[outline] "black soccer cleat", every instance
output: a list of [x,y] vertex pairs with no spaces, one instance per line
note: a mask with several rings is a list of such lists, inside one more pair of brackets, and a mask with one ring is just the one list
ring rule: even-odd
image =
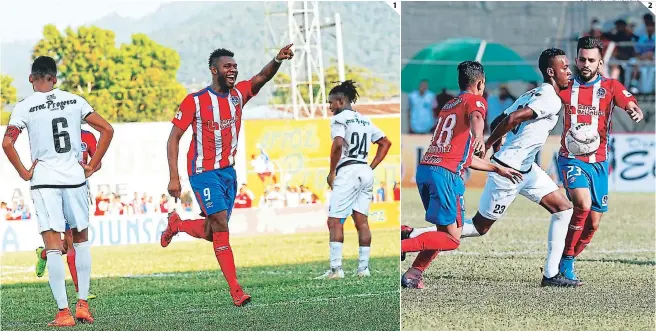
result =
[[574,280],[566,278],[559,272],[557,275],[551,278],[543,277],[541,284],[542,287],[550,286],[555,287],[578,287],[584,284],[579,280]]

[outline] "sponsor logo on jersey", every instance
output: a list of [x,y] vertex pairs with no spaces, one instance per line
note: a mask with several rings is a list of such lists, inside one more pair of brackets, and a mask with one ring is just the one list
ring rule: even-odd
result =
[[604,112],[600,111],[597,107],[589,105],[580,105],[579,103],[578,108],[572,105],[566,108],[567,109],[569,110],[569,114],[584,115],[596,116],[599,117],[604,116]]
[[352,124],[354,123],[359,124],[365,126],[369,125],[370,123],[369,121],[360,119],[358,118],[352,118],[354,119],[350,119],[346,120],[345,124]]
[[449,110],[453,108],[462,102],[462,100],[461,98],[457,98],[450,101],[446,104],[445,105],[442,109],[443,110]]
[[424,155],[424,156],[421,162],[424,163],[433,164],[437,164],[441,162],[443,158],[439,157],[430,155]]
[[239,101],[239,97],[235,96],[231,96],[230,99],[230,101],[234,104],[232,105],[236,106],[238,105],[240,100]]
[[175,115],[175,118],[179,120],[183,120],[182,119],[183,114],[181,110],[178,110]]
[[602,198],[602,206],[607,206],[608,202],[608,195],[604,195]]
[[476,101],[477,108],[478,107],[483,108],[485,110],[484,104],[480,101]]
[[49,100],[44,104],[37,105],[30,108],[29,112],[31,113],[40,110],[48,109],[52,111],[57,110],[63,110],[69,105],[75,104],[77,103],[75,99],[71,99],[73,100],[66,100],[58,102],[52,101],[54,100]]
[[84,142],[82,142],[81,147],[82,152],[86,152],[87,150],[87,144]]
[[46,97],[47,101],[51,101],[56,99],[56,95],[54,94],[50,94],[52,95],[49,95]]
[[606,96],[606,92],[605,88],[601,87],[597,92],[597,97],[601,98],[605,98]]
[[231,118],[223,120],[220,121],[220,126],[219,126],[221,130],[231,127],[236,121],[237,120],[233,117],[231,117]]
[[632,97],[632,94],[626,90],[623,90],[622,92],[624,96],[628,98]]

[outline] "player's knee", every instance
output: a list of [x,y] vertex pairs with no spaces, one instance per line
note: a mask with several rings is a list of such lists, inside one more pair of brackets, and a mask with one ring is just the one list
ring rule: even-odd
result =
[[206,233],[209,229],[209,231],[214,232],[228,232],[228,223],[227,216],[226,212],[220,212],[215,214],[208,216],[209,226],[210,227],[206,228]]

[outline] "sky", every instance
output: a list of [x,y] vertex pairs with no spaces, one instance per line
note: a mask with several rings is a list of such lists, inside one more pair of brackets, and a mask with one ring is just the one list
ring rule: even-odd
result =
[[62,29],[68,26],[76,27],[96,20],[115,12],[123,17],[139,18],[157,10],[162,3],[167,3],[172,1],[152,0],[140,0],[136,1],[122,0],[101,1],[103,2],[72,0],[60,1],[54,0],[50,1],[42,0],[36,1],[30,0],[3,1],[0,5],[0,42],[15,42],[38,40],[42,35],[43,26],[51,23]]

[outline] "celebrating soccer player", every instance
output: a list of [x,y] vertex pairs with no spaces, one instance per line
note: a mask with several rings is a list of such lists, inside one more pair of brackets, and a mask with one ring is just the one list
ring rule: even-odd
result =
[[237,280],[235,264],[229,241],[229,232],[228,223],[237,193],[237,180],[234,166],[243,108],[277,72],[283,60],[291,59],[294,55],[291,44],[282,48],[279,52],[259,73],[248,80],[237,83],[238,68],[232,52],[225,49],[217,49],[209,56],[209,69],[212,75],[211,85],[197,92],[188,95],[182,102],[173,120],[173,127],[167,143],[170,178],[168,193],[178,199],[181,193],[181,186],[178,168],[178,155],[180,138],[191,124],[193,132],[193,137],[187,156],[187,165],[190,183],[205,218],[184,221],[174,212],[169,214],[168,225],[161,237],[161,244],[163,248],[169,245],[174,235],[181,231],[197,238],[205,239],[213,243],[214,252],[229,287],[233,301],[236,306],[242,306],[248,303],[252,297],[243,291]]
[[[111,125],[95,112],[85,99],[77,95],[54,88],[57,81],[57,71],[55,59],[41,55],[34,61],[29,79],[33,86],[35,93],[17,104],[12,113],[2,145],[8,158],[23,180],[31,180],[31,191],[35,206],[38,226],[44,242],[48,262],[49,283],[59,309],[55,318],[48,326],[74,326],[75,322],[68,306],[65,284],[65,273],[61,256],[63,249],[61,237],[68,223],[72,229],[73,246],[76,252],[75,262],[78,279],[78,301],[76,305],[75,317],[78,321],[92,323],[93,319],[87,302],[89,289],[91,266],[90,244],[88,240],[89,209],[88,202],[89,194],[85,180],[97,170],[114,134]],[[85,121],[92,127],[101,133],[97,149],[89,164],[78,163],[82,155],[81,122]],[[24,128],[28,131],[33,166],[28,170],[24,167],[14,146],[16,139]]]
[[[373,192],[374,176],[373,170],[382,162],[391,146],[389,139],[370,120],[353,110],[352,104],[356,102],[358,95],[354,82],[348,80],[330,90],[329,99],[330,108],[334,115],[331,122],[331,135],[333,140],[330,156],[330,170],[326,181],[333,191],[330,197],[328,217],[327,222],[330,234],[330,269],[317,278],[344,278],[344,272],[342,268],[342,248],[344,239],[343,224],[348,216],[352,215],[359,239],[359,263],[356,275],[362,277],[370,277],[369,262],[371,239],[371,234],[368,224],[368,214]],[[376,154],[370,166],[367,163],[370,144],[379,144]]]
[[[566,240],[565,249],[560,265],[560,271],[569,279],[578,280],[574,270],[574,260],[590,242],[599,225],[602,214],[608,210],[608,140],[611,128],[612,112],[615,106],[623,108],[636,123],[644,117],[635,98],[619,81],[601,76],[599,71],[603,64],[602,55],[603,44],[600,39],[588,36],[578,39],[576,63],[578,73],[574,79],[569,82],[568,87],[559,93],[562,101],[565,105],[564,126],[558,160],[559,175],[574,206],[574,210]],[[574,155],[566,148],[565,139],[568,129],[582,122],[596,128],[600,138],[599,148],[591,153],[583,155]]]
[[483,135],[484,122],[487,106],[486,100],[482,97],[485,86],[485,76],[482,64],[474,61],[466,61],[458,64],[458,83],[462,92],[447,103],[440,111],[434,133],[429,147],[417,167],[416,180],[420,196],[426,211],[425,220],[437,226],[413,238],[402,236],[412,231],[408,226],[402,226],[401,256],[404,261],[406,252],[419,252],[412,266],[402,277],[401,282],[404,287],[423,288],[423,272],[440,251],[456,250],[459,246],[465,210],[464,199],[465,188],[463,176],[467,167],[482,171],[495,172],[513,182],[521,181],[522,174],[513,169],[489,162],[472,155],[474,153],[482,153],[484,148]]

